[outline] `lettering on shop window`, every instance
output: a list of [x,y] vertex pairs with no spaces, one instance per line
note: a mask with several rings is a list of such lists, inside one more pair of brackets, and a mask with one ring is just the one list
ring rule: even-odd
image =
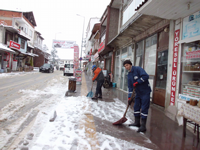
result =
[[173,53],[173,57],[172,61],[173,59],[172,71],[171,86],[171,92],[170,101],[170,105],[175,105],[175,99],[176,85],[177,73],[177,69],[178,55],[179,45],[178,41],[179,41],[180,30],[179,29],[175,31],[174,38],[174,46]]

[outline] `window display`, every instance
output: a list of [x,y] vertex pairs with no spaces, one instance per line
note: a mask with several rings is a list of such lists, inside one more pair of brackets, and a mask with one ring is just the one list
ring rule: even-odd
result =
[[139,66],[143,68],[143,62],[144,48],[144,40],[142,40],[142,41],[136,44],[136,61],[135,66]]
[[156,62],[156,58],[157,42],[157,34],[154,34],[156,35],[150,37],[146,39],[145,48],[146,49],[145,52],[145,64],[144,68],[146,72],[150,75],[155,75]]
[[185,43],[183,44],[182,63],[182,81],[181,94],[185,95],[186,96],[185,100],[195,99],[199,100],[200,98],[200,41],[197,41],[189,43]]

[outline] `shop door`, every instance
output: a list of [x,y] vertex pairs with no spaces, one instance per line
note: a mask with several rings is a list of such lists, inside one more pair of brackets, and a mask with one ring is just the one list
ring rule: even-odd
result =
[[[120,86],[120,90],[121,89],[125,91],[128,91],[128,78],[127,74],[128,76],[128,71],[126,70],[124,66],[122,65],[121,72]],[[122,63],[123,64],[124,60],[122,60]]]
[[164,107],[165,105],[165,95],[166,91],[167,75],[167,71],[168,55],[168,50],[166,50],[158,52],[157,59],[157,67],[156,72],[155,89],[153,95],[153,103],[154,103],[160,106]]

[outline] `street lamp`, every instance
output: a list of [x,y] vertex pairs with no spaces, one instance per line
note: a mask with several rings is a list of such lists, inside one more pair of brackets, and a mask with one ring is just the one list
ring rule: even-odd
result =
[[55,38],[56,40],[56,35],[62,32],[58,32],[56,33],[55,34]]
[[[82,17],[83,17],[84,21],[83,19],[83,27],[82,36],[81,49],[81,57],[82,59],[82,53],[83,41],[84,31],[85,17],[78,14],[75,15]],[[80,61],[80,69],[81,67],[81,60]]]

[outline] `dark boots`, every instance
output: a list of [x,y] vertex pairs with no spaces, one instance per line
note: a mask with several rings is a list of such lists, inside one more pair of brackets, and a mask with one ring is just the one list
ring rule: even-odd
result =
[[96,94],[94,97],[92,97],[93,100],[97,100],[98,98]]
[[137,132],[145,132],[146,130],[146,122],[147,118],[144,119],[143,117],[141,120],[141,125],[138,130]]
[[102,95],[99,95],[98,98],[102,99]]
[[129,124],[129,126],[133,126],[140,127],[140,116],[135,116],[135,122],[133,124]]

